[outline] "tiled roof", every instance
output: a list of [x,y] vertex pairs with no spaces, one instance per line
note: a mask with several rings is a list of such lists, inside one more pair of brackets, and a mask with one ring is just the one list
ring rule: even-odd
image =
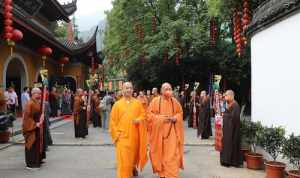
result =
[[247,33],[248,35],[252,35],[256,32],[260,31],[266,28],[272,24],[278,22],[278,21],[283,19],[283,18],[292,14],[300,9],[300,0],[269,0],[267,1],[266,1],[258,7],[254,13],[254,15],[251,23],[248,28]]

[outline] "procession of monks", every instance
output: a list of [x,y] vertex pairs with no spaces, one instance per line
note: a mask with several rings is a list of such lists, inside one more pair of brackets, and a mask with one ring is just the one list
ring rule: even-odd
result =
[[[115,147],[117,167],[117,178],[130,178],[138,175],[139,171],[142,172],[146,164],[150,160],[153,172],[161,178],[179,178],[179,173],[180,169],[184,169],[184,129],[183,110],[181,104],[174,96],[172,86],[168,83],[162,84],[159,96],[157,87],[152,90],[152,96],[149,96],[149,91],[145,96],[142,91],[137,98],[133,97],[133,86],[131,82],[124,82],[122,90],[122,96],[118,96],[117,101],[113,104],[110,115],[109,128],[113,143]],[[41,108],[42,90],[35,88],[31,91],[32,97],[26,106],[23,118],[23,133],[25,140],[25,156],[26,164],[28,169],[39,168],[46,156],[43,144],[44,140],[44,125],[44,115]],[[238,167],[240,165],[239,144],[239,111],[239,107],[235,100],[233,91],[230,90],[225,93],[225,98],[228,103],[228,109],[224,112],[223,147],[220,156],[221,165],[226,166],[234,166]],[[98,117],[98,115],[92,112],[92,116],[86,114],[94,109],[97,112],[101,106],[101,102],[97,99],[96,94],[91,96],[92,102],[96,107],[88,105],[87,96],[82,89],[77,89],[76,95],[74,99],[74,107],[73,111],[75,136],[77,138],[85,138],[88,134],[88,117]],[[93,127],[97,127],[100,123],[95,122]],[[204,127],[199,130],[206,130]],[[233,138],[228,135],[234,135]],[[201,95],[206,96],[203,92]],[[236,128],[232,129],[227,126]]]

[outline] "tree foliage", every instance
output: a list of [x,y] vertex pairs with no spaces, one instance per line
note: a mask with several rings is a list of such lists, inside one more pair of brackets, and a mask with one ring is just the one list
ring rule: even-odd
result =
[[[161,82],[168,81],[174,84],[179,85],[189,82],[202,81],[202,88],[207,88],[211,74],[222,74],[227,81],[229,87],[245,92],[250,86],[250,62],[249,45],[245,50],[245,54],[239,58],[235,52],[235,45],[232,39],[232,20],[230,16],[231,11],[236,3],[242,3],[242,1],[234,0],[113,0],[113,9],[107,13],[108,25],[106,30],[104,39],[106,60],[109,67],[109,74],[113,75],[117,75],[125,70],[127,74],[128,79],[134,81],[138,88],[148,88],[154,86],[158,86]],[[215,47],[210,46],[210,22],[212,17],[216,18],[218,25],[218,34],[217,43]],[[176,55],[179,51],[180,55],[180,65],[175,65]],[[167,65],[163,62],[166,57],[166,49],[167,51]],[[225,7],[229,9],[224,10]]]

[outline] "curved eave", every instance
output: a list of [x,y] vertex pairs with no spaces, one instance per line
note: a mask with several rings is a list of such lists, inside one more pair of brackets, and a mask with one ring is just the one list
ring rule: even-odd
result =
[[76,12],[77,10],[77,0],[73,0],[71,3],[62,5],[62,6],[64,10],[67,14],[69,16]]
[[245,33],[249,36],[252,36],[261,31],[282,20],[287,17],[299,12],[300,8],[300,0],[269,0],[262,4],[255,10],[254,15],[252,21],[247,29],[247,33]]

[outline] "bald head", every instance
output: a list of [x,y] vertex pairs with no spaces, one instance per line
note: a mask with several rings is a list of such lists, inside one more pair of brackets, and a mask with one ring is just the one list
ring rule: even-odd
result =
[[231,101],[235,100],[234,99],[234,95],[235,97],[234,91],[230,90],[227,90],[225,93],[225,100],[230,102]]
[[77,94],[78,95],[83,95],[83,89],[79,88],[76,90]]
[[157,88],[153,88],[152,91],[152,92],[153,95],[157,95],[158,93],[158,89]]
[[124,97],[127,98],[131,97],[133,93],[133,86],[131,82],[126,82],[123,84],[123,88],[122,92]]
[[42,93],[40,89],[38,88],[34,88],[31,90],[32,98],[32,99],[36,101],[40,101],[41,99],[41,95]]
[[165,84],[162,84],[161,90],[161,94],[165,97],[169,98],[172,97],[173,93],[171,84],[167,83],[163,83]]

